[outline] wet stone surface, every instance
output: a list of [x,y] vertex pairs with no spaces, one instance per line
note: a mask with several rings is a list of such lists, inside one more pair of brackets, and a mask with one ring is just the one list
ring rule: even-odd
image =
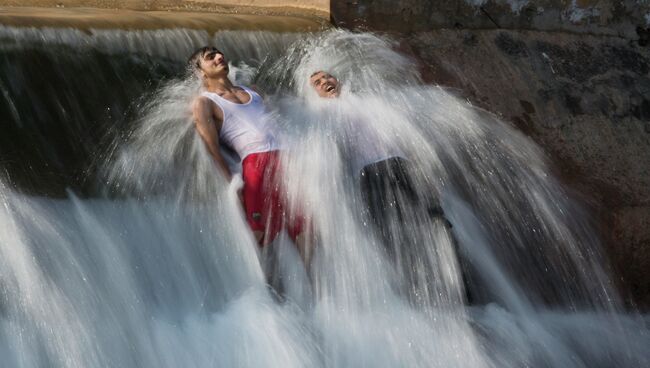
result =
[[406,37],[414,57],[420,61],[426,81],[460,89],[471,101],[510,122],[542,146],[565,182],[583,195],[603,224],[603,233],[616,268],[636,301],[645,307],[650,306],[650,291],[645,288],[650,277],[639,262],[650,253],[650,241],[646,238],[634,237],[634,233],[641,233],[647,225],[638,220],[622,227],[619,214],[627,208],[639,209],[643,214],[650,206],[650,49],[624,38],[587,36],[577,34],[497,30],[440,30],[420,33]]
[[650,3],[636,0],[615,1],[589,0],[572,1],[558,0],[479,1],[471,0],[354,0],[331,0],[330,6],[332,18],[337,25],[348,28],[357,27],[382,31],[417,32],[446,28],[467,29],[503,29],[557,31],[602,35],[621,36],[639,40],[640,44],[647,45],[648,40],[646,14],[650,13]]

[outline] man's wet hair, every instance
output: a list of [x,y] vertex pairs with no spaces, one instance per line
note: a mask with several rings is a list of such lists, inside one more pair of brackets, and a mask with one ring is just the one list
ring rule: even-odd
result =
[[222,53],[219,49],[213,46],[204,46],[195,50],[188,59],[188,68],[191,70],[200,70],[200,61],[203,55],[209,52],[216,51]]
[[338,80],[338,78],[329,72],[321,69],[322,70],[318,70],[312,73],[309,78],[311,79],[311,78],[320,73],[323,73]]

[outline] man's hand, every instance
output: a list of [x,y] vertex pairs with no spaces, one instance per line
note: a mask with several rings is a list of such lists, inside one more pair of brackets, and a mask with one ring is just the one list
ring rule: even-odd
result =
[[238,198],[242,206],[243,209],[244,207],[243,189],[244,183],[240,174],[236,174],[232,176],[232,179],[229,184],[229,189],[230,191],[234,191]]

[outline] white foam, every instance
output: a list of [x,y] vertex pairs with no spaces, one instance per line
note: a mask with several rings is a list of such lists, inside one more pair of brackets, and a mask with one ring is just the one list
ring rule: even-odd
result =
[[572,0],[572,1],[568,8],[563,12],[564,16],[568,18],[572,23],[579,23],[586,19],[594,17],[598,17],[600,14],[600,9],[596,6],[588,6],[585,8],[580,7],[577,3],[577,0]]
[[[306,36],[258,74],[258,79],[271,93],[266,102],[275,109],[288,146],[283,159],[286,191],[292,205],[304,204],[305,214],[313,214],[319,238],[309,278],[292,244],[283,237],[261,253],[243,219],[234,188],[220,176],[193,127],[188,106],[200,89],[196,80],[175,80],[162,85],[143,107],[128,140],[116,139],[110,162],[106,163],[109,181],[126,192],[95,199],[81,199],[71,193],[64,199],[37,198],[14,192],[0,182],[0,351],[5,364],[24,367],[265,367],[539,367],[647,367],[650,360],[648,317],[622,312],[622,304],[601,264],[599,242],[585,213],[553,176],[541,148],[508,124],[442,88],[421,84],[413,61],[395,51],[393,41],[370,34],[337,30]],[[370,222],[357,175],[349,167],[353,128],[362,123],[375,130],[378,146],[390,142],[402,148],[413,168],[410,176],[420,200],[376,230]],[[326,69],[340,78],[344,86],[340,100],[323,104],[304,81],[316,69]],[[229,48],[239,42],[254,55],[284,46],[283,40],[234,33]],[[438,195],[453,227],[451,231],[423,208]],[[393,199],[374,198],[391,210],[406,202],[399,192]],[[276,270],[266,264],[275,249],[282,259]],[[465,290],[476,293],[473,307],[466,306]],[[266,282],[272,282],[282,297],[270,291]],[[388,231],[392,240],[382,240],[381,231]],[[57,42],[56,31],[45,33]]]
[[[496,0],[497,2],[502,3],[507,3],[510,7],[511,11],[514,13],[519,13],[531,0]],[[486,4],[489,0],[465,0],[465,2],[471,5],[476,7],[480,7]]]

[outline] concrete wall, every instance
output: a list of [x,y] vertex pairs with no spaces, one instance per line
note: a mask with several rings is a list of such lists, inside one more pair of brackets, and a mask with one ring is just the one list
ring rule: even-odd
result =
[[[202,3],[224,5],[249,6],[262,7],[293,7],[319,10],[325,12],[329,12],[330,0],[194,0],[195,3]],[[192,1],[186,1],[178,0],[179,3],[189,3]]]
[[324,17],[329,17],[330,0],[0,0],[0,6],[41,7],[85,7],[119,9],[142,10],[203,10],[221,12],[253,13],[278,12],[285,14],[291,14],[296,10],[306,11]]
[[315,31],[329,26],[328,20],[310,11],[293,8],[288,10],[265,10],[259,11],[260,8],[232,9],[217,12],[207,11],[166,11],[158,10],[144,11],[124,9],[65,7],[9,7],[0,9],[0,24],[4,26],[25,27],[71,27],[84,30],[99,29],[162,29],[179,28],[196,29],[214,32],[221,30],[264,30],[278,32],[306,32]]
[[306,11],[324,18],[332,17],[335,24],[343,27],[402,32],[416,32],[443,28],[472,29],[519,29],[553,31],[563,31],[618,36],[632,38],[650,28],[650,1],[642,0],[359,0],[0,0],[0,6],[69,7],[86,7],[139,10],[202,10],[222,12],[251,13],[261,14],[266,12],[288,14],[297,11]]

